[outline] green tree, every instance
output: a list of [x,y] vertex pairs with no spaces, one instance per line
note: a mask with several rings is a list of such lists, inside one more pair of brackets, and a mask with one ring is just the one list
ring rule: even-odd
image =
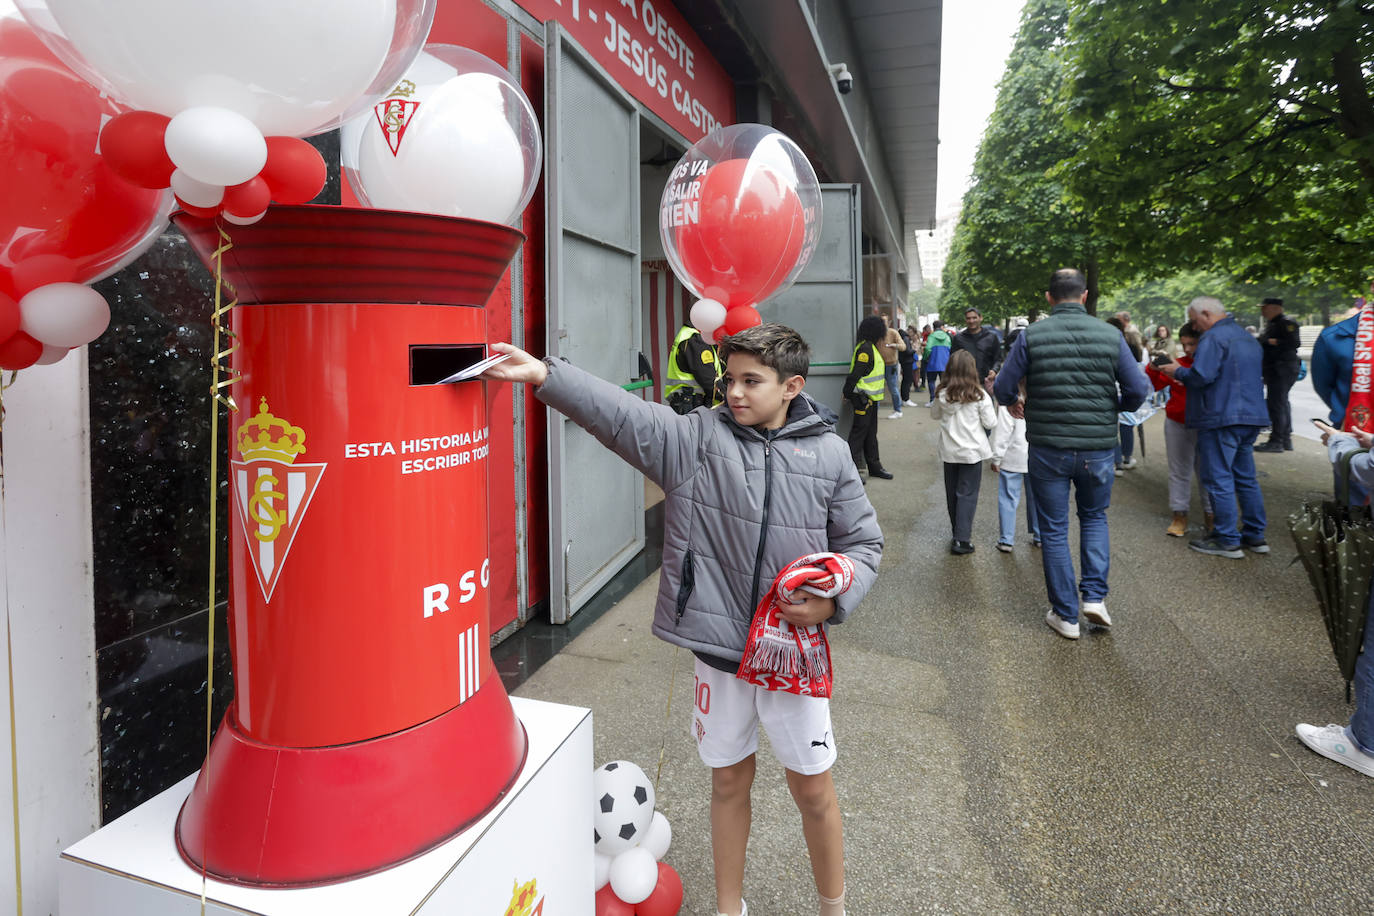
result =
[[962,213],[944,270],[942,307],[947,319],[961,321],[963,310],[974,304],[991,320],[1034,313],[1044,307],[1044,294],[1051,270],[1068,265],[1083,269],[1089,280],[1089,308],[1095,308],[1102,249],[1095,238],[1084,206],[1070,199],[1051,172],[1070,151],[1073,140],[1066,135],[1055,105],[1061,94],[1064,68],[1060,59],[1068,17],[1068,0],[1027,0],[1018,34],[998,89],[997,102],[975,160],[971,187],[964,196]]
[[1060,109],[1070,130],[1065,161],[1050,173],[1095,210],[1094,232],[1117,250],[1131,252],[1137,266],[1218,267],[1245,279],[1295,281],[1315,275],[1354,293],[1370,280],[1374,222],[1374,4],[1361,0],[1071,0],[1063,57],[1067,70]]

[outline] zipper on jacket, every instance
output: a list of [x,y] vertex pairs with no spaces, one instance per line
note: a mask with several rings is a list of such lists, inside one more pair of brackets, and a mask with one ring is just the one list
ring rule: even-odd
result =
[[680,579],[680,584],[676,601],[676,618],[675,625],[679,623],[685,611],[688,600],[694,588],[694,560],[693,553],[690,549],[685,552]]
[[767,537],[771,496],[771,446],[776,430],[769,430],[764,432],[764,465],[765,489],[761,527],[753,574],[753,581],[749,611],[751,619],[758,605],[761,570]]

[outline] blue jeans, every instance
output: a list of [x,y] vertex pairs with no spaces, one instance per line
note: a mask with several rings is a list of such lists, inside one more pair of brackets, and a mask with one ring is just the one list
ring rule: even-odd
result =
[[1136,427],[1123,424],[1119,424],[1119,436],[1115,456],[1117,467],[1132,459],[1135,445]]
[[1371,600],[1367,614],[1362,653],[1357,659],[1353,680],[1356,708],[1350,719],[1349,729],[1356,744],[1367,753],[1374,754],[1374,595]]
[[[1028,475],[1033,489],[1037,520],[1042,542],[1042,562],[1049,600],[1054,611],[1068,622],[1077,622],[1080,590],[1083,601],[1100,601],[1106,598],[1110,550],[1107,516],[1114,475],[1115,449],[1067,450],[1033,445],[1029,447]],[[1079,521],[1081,581],[1076,584],[1073,564],[1068,542],[1069,520],[1069,491],[1072,483]]]
[[[1199,459],[1199,474],[1213,505],[1214,532],[1218,542],[1226,546],[1235,546],[1242,541],[1263,541],[1265,537],[1266,517],[1262,496],[1257,480],[1252,448],[1261,428],[1257,426],[1228,426],[1198,430],[1197,448]],[[1237,503],[1242,517],[1238,524]]]
[[898,364],[893,364],[886,367],[885,373],[886,385],[892,401],[893,409],[900,412],[902,407],[903,402],[900,396],[900,368]]
[[1004,468],[999,471],[998,494],[999,542],[1006,544],[1015,544],[1015,534],[1016,511],[1024,490],[1026,508],[1027,530],[1032,540],[1040,540],[1040,531],[1035,514],[1035,500],[1030,486],[1024,486],[1026,473],[1008,471]]

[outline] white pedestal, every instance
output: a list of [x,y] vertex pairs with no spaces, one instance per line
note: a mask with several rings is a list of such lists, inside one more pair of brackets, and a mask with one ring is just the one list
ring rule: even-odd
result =
[[518,780],[496,808],[461,834],[428,853],[377,874],[317,888],[274,890],[241,887],[203,879],[177,852],[173,833],[176,816],[194,781],[194,775],[65,850],[59,864],[59,900],[61,916],[199,916],[203,887],[206,903],[204,912],[216,916],[351,916],[463,914],[504,916],[516,889],[535,882],[528,910],[515,909],[524,916],[592,916],[594,889],[592,798],[593,748],[591,710],[512,697],[512,705],[529,735],[529,755]]

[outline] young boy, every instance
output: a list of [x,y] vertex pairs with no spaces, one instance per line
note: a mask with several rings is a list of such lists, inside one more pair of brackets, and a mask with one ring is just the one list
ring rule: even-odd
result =
[[712,768],[711,826],[717,909],[724,916],[741,916],[748,911],[742,897],[758,724],[763,723],[801,815],[823,916],[843,916],[844,874],[842,823],[830,769],[837,755],[827,699],[761,689],[735,677],[757,604],[784,566],[811,552],[847,554],[856,564],[852,587],[834,599],[803,595],[781,615],[796,627],[841,622],[853,611],[875,579],[884,540],[846,445],[803,392],[811,351],[795,330],[768,323],[723,339],[720,348],[726,403],[679,415],[559,360],[539,360],[505,343],[491,347],[511,357],[486,371],[485,377],[537,385],[536,397],[575,421],[663,489],[666,503],[663,557],[653,633],[695,652],[697,685],[692,728],[702,761]]
[[[1193,477],[1197,475],[1197,430],[1185,427],[1185,417],[1187,390],[1184,385],[1161,372],[1152,365],[1146,365],[1146,373],[1157,391],[1170,386],[1170,396],[1166,406],[1165,438],[1169,469],[1169,502],[1173,518],[1165,534],[1182,538],[1187,532]],[[1180,366],[1190,367],[1201,336],[1195,325],[1188,322],[1179,329],[1178,338],[1183,354],[1176,359]],[[1204,511],[1204,533],[1210,533],[1213,515],[1211,501],[1206,488],[1198,484]]]

